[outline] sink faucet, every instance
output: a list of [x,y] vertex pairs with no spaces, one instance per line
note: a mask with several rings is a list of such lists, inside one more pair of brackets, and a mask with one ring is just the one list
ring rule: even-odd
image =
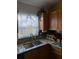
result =
[[36,41],[36,36],[33,36],[33,34],[30,34],[30,40],[35,41]]

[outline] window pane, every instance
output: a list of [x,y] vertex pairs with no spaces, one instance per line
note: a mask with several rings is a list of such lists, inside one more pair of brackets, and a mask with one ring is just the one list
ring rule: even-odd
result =
[[38,24],[38,17],[34,15],[18,15],[18,38],[29,37],[31,35],[29,34],[38,35],[38,29],[39,31]]

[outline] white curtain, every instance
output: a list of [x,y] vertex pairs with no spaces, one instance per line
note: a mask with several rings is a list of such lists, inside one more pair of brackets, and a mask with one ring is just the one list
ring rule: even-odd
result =
[[29,37],[31,36],[29,35],[34,35],[34,36],[38,35],[38,29],[39,31],[38,22],[38,17],[36,15],[32,15],[26,14],[28,15],[18,14],[18,38]]

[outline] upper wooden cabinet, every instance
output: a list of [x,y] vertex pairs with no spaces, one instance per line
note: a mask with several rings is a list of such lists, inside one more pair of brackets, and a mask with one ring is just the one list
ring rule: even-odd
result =
[[43,13],[42,12],[39,22],[40,31],[41,29],[43,32],[44,28],[44,24]]
[[44,26],[44,30],[42,30],[46,32],[49,28],[49,14],[47,13],[43,13],[43,19],[44,23],[43,21]]
[[49,26],[49,30],[54,30],[61,31],[62,29],[62,21],[61,14],[60,10],[55,9],[57,10],[50,12],[49,17],[49,23],[50,21]]
[[62,31],[62,7],[60,2],[59,2],[53,6],[50,7],[45,10],[45,12],[40,12],[42,13],[42,17],[39,19],[41,20],[40,23],[40,28],[42,28],[42,31],[45,32],[48,30],[51,30]]
[[47,32],[45,31],[50,30],[62,31],[62,19],[61,15],[62,17],[61,13],[62,14],[60,9],[55,9],[55,10],[50,12],[50,9],[48,12],[44,13],[43,14],[41,18],[40,25],[40,27],[42,30],[43,31]]
[[41,27],[43,31],[51,30],[55,30],[60,31],[62,30],[62,23],[61,12],[58,10],[54,10],[56,11],[53,11],[49,13],[43,13],[43,17],[41,19],[40,27]]
[[54,11],[49,13],[49,23],[50,21],[49,26],[49,30],[57,30],[57,11],[56,10]]

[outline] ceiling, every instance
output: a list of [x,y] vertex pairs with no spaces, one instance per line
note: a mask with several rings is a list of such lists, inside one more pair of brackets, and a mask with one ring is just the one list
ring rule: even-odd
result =
[[17,1],[27,4],[38,7],[41,7],[49,4],[53,4],[57,2],[59,0],[17,0]]

